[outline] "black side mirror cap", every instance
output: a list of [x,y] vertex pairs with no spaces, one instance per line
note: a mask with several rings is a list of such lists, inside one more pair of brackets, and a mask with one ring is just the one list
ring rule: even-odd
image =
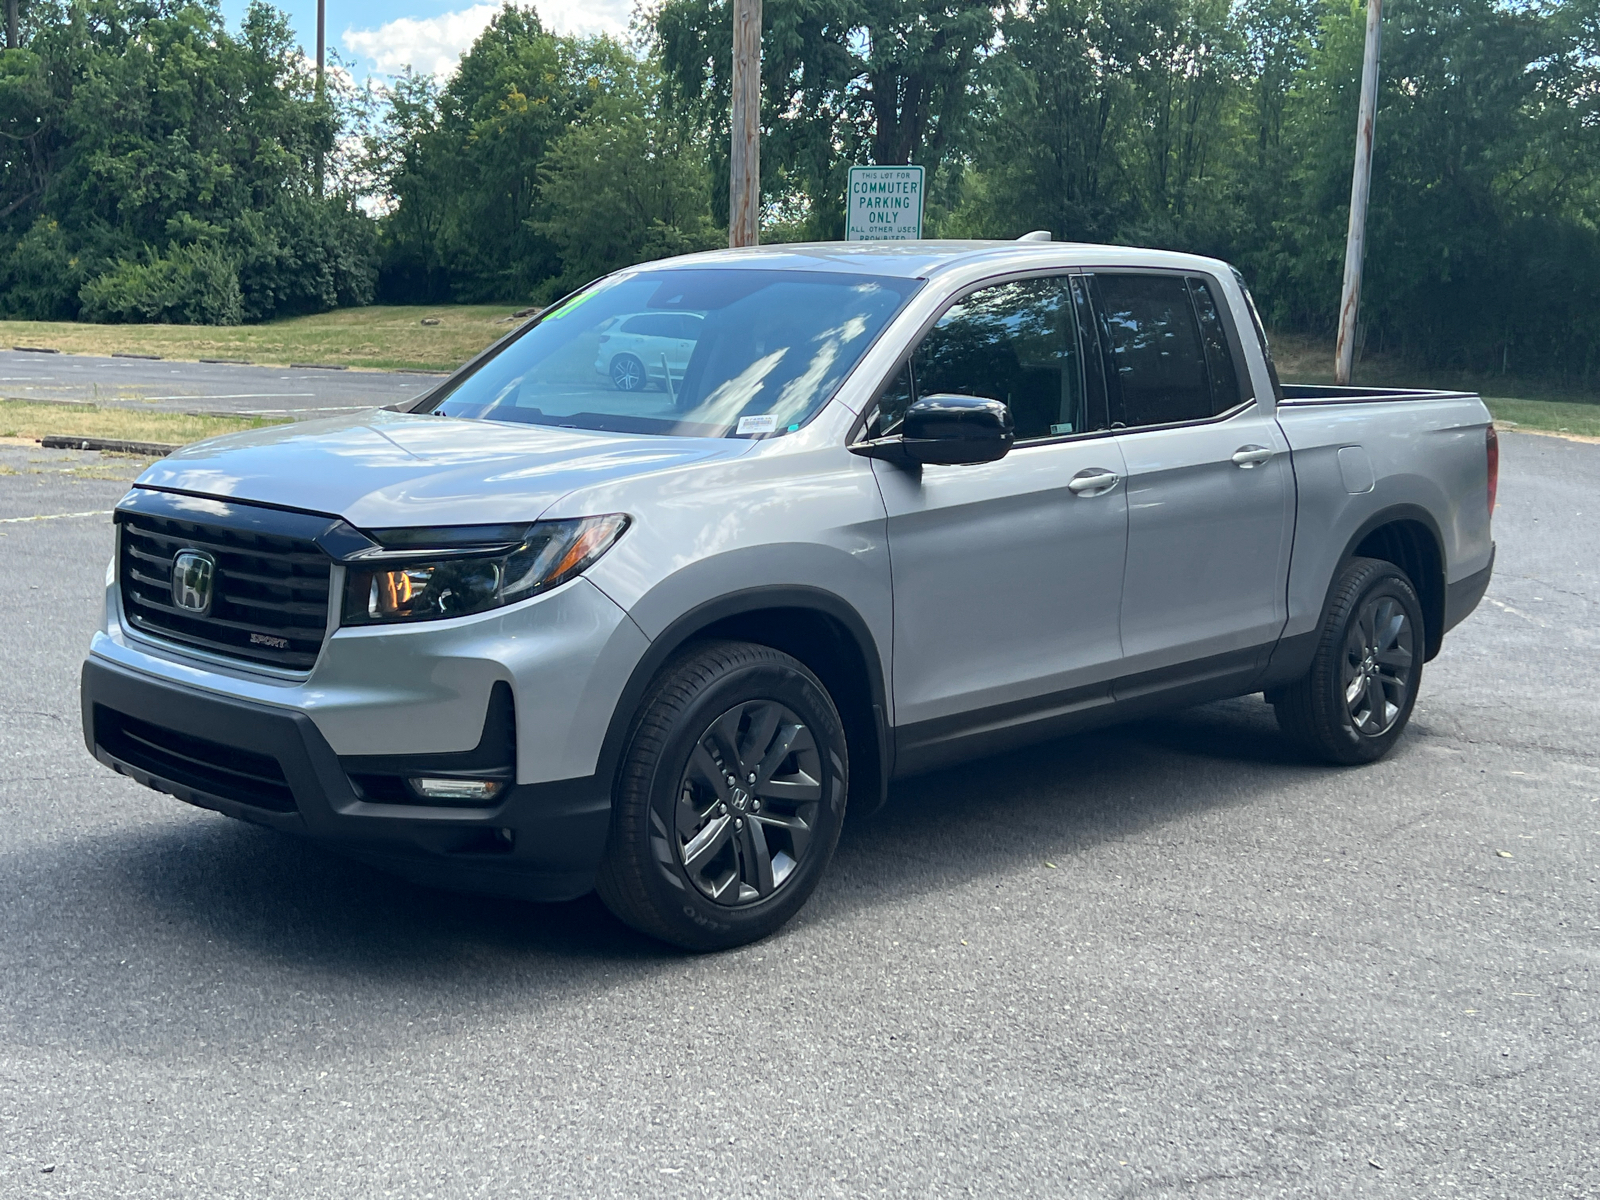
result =
[[882,459],[902,466],[975,464],[996,461],[1005,456],[1014,444],[1014,423],[1009,409],[1002,401],[967,395],[940,393],[920,398],[906,410],[899,434],[851,445],[850,450],[865,457]]

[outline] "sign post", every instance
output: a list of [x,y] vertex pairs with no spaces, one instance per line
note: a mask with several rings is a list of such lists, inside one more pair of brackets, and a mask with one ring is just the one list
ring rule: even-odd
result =
[[848,241],[913,240],[922,238],[924,168],[918,164],[897,166],[850,167],[848,182],[846,224]]

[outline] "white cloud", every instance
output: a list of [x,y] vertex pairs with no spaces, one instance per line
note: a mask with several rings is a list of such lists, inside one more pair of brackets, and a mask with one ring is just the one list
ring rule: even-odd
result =
[[[402,17],[371,29],[346,28],[341,39],[347,49],[372,60],[380,73],[395,74],[409,66],[421,73],[446,75],[454,71],[458,62],[501,7],[500,3],[483,3],[431,18]],[[563,35],[622,34],[627,29],[631,0],[544,0],[534,6],[547,30]]]

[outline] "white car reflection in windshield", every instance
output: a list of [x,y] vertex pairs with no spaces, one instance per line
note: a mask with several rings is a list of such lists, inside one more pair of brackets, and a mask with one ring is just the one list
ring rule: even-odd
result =
[[645,312],[618,317],[603,326],[598,338],[599,354],[595,362],[596,371],[608,377],[617,390],[631,392],[652,388],[670,393],[675,392],[683,377],[700,334],[703,321],[702,314],[681,312]]
[[556,307],[442,396],[434,410],[444,415],[546,424],[600,430],[704,436],[765,436],[799,428],[828,398],[919,283],[911,280],[830,271],[684,268],[638,272],[608,280]]

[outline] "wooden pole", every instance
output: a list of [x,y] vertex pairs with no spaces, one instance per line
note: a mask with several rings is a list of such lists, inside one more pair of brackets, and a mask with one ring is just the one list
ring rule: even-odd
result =
[[17,48],[19,44],[19,0],[6,0],[6,48]]
[[[316,76],[315,81],[316,97],[320,102],[325,96],[325,14],[326,0],[318,0],[317,6],[316,53]],[[316,177],[315,184],[317,197],[322,198],[325,190],[325,159],[323,151],[319,148],[316,153],[315,170]]]
[[1350,384],[1356,338],[1364,252],[1366,212],[1368,207],[1379,59],[1381,0],[1368,0],[1365,41],[1346,253],[1336,349],[1335,378],[1337,385]]
[[733,247],[758,245],[761,202],[759,138],[760,122],[762,0],[734,0],[730,182],[729,244]]

